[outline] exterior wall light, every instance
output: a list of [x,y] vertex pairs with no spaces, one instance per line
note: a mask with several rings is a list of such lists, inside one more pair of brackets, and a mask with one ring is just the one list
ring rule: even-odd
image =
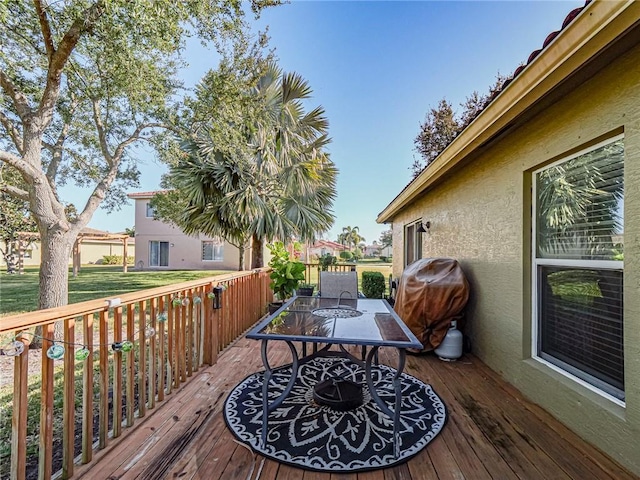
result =
[[417,232],[421,233],[425,233],[429,231],[431,224],[430,220],[425,222],[420,222],[420,223],[417,229]]
[[213,294],[212,298],[213,302],[213,309],[220,309],[221,307],[221,295],[224,289],[222,286],[219,285],[213,288]]

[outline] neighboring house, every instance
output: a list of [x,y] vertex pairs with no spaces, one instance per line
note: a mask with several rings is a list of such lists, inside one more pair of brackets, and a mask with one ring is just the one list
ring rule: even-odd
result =
[[375,257],[380,255],[381,250],[381,246],[375,241],[372,242],[374,243],[370,245],[366,245],[362,248],[363,254],[366,257]]
[[529,398],[631,470],[640,475],[640,240],[640,69],[640,2],[594,1],[568,15],[560,32],[554,32],[493,100],[451,144],[379,214],[378,223],[393,223],[394,276],[400,276],[406,264],[422,257],[452,257],[460,261],[473,290],[466,314],[474,353]]
[[[154,219],[154,213],[149,201],[157,192],[140,192],[128,194],[128,197],[135,200],[135,242],[136,246],[135,263],[135,268],[141,270],[156,269],[238,270],[239,252],[238,248],[221,239],[209,237],[204,235],[188,236],[181,230],[159,220]],[[245,270],[250,267],[250,253],[248,249],[245,253]]]
[[319,240],[312,245],[307,248],[308,256],[308,261],[314,261],[320,256],[328,254],[333,256],[338,257],[341,251],[347,250],[347,247],[339,243],[333,241],[327,240]]
[[365,257],[392,256],[392,249],[389,245],[384,247],[376,241],[374,239],[372,245],[366,245],[363,249],[363,253]]

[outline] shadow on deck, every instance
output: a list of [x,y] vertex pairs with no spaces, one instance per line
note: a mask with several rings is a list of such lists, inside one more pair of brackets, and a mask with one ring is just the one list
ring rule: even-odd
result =
[[[431,385],[448,407],[449,419],[442,432],[425,449],[406,463],[388,469],[349,475],[311,472],[298,469],[256,456],[246,447],[238,443],[225,425],[222,410],[228,392],[247,375],[262,368],[259,342],[242,338],[225,351],[214,366],[204,369],[130,433],[118,443],[98,453],[93,464],[76,470],[78,477],[105,479],[248,479],[324,479],[328,480],[437,479],[622,479],[637,478],[594,447],[586,443],[540,408],[530,403],[475,357],[467,355],[455,363],[442,362],[433,356],[408,357],[405,371]],[[289,355],[283,344],[281,350],[275,344],[269,349],[273,365],[287,363]],[[381,362],[394,365],[393,350],[381,349]]]

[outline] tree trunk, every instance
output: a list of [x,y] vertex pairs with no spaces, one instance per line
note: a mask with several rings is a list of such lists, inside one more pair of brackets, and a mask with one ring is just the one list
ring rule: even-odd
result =
[[39,288],[39,294],[38,309],[44,309],[66,305],[68,302],[68,275],[69,271],[68,264],[70,255],[76,236],[73,232],[53,231],[42,229],[41,234],[42,255],[39,276],[39,284],[47,288]]
[[263,239],[258,237],[256,234],[253,234],[252,239],[252,268],[263,268]]
[[241,247],[238,247],[239,254],[239,258],[238,271],[243,271],[244,269],[244,264],[245,250],[244,246],[239,246]]
[[[68,231],[54,230],[41,229],[41,239],[42,253],[39,274],[39,290],[38,309],[44,309],[61,306],[68,304],[68,275],[69,271],[68,264],[69,258],[76,234]],[[31,348],[41,348],[42,344],[41,338],[42,332],[42,326],[35,328],[33,343],[29,344]],[[55,339],[60,339],[62,332],[62,322],[56,322],[54,333]]]

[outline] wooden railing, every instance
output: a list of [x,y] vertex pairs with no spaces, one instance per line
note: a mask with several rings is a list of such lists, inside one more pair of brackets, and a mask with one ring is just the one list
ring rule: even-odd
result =
[[[319,278],[321,269],[321,265],[317,263],[305,263],[305,283],[319,285]],[[339,272],[346,271],[356,271],[356,264],[349,264],[343,263],[341,264],[337,264],[331,265],[327,267],[327,271],[335,271]]]
[[[1,318],[0,334],[25,346],[23,352],[15,356],[10,471],[0,471],[0,478],[23,479],[28,478],[48,479],[55,475],[65,479],[86,468],[76,464],[88,464],[116,442],[120,436],[135,428],[136,421],[152,411],[203,366],[215,364],[219,352],[250,327],[265,313],[268,302],[272,301],[268,268],[219,276],[122,295],[118,298],[94,300],[51,309]],[[39,423],[28,415],[36,416],[29,406],[28,394],[30,387],[28,346],[34,337],[32,330],[38,326],[42,327],[42,364],[39,388]],[[213,298],[213,287],[223,287],[218,306]],[[62,429],[61,441],[53,442],[54,430]],[[57,324],[63,332],[56,335]],[[21,346],[8,342],[19,351]],[[37,445],[28,442],[37,438]]]

